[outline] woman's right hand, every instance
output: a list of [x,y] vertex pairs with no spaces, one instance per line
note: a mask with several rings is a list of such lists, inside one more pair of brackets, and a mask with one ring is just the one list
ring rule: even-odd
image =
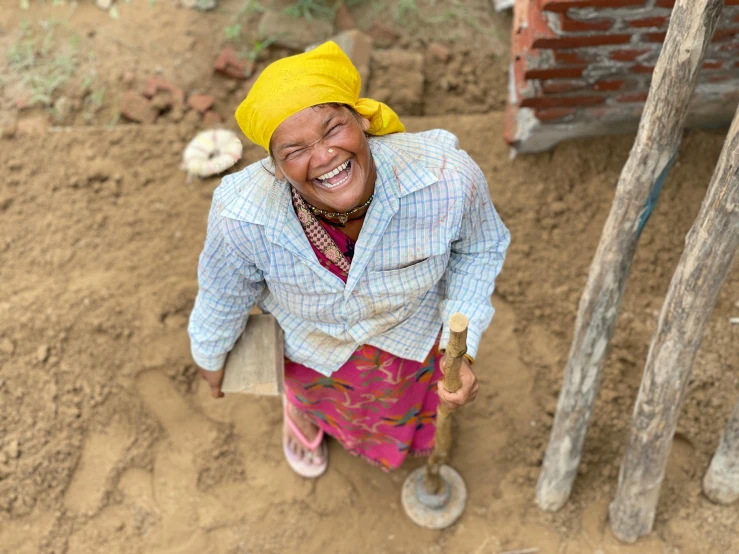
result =
[[221,390],[221,386],[224,374],[224,370],[223,368],[217,371],[210,371],[200,368],[199,373],[201,378],[208,383],[212,397],[217,399],[225,396]]

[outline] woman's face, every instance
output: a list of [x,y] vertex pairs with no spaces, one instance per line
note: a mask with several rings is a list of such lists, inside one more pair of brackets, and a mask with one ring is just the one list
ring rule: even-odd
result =
[[279,125],[271,138],[271,151],[274,157],[277,177],[287,179],[309,203],[319,208],[332,211],[346,212],[366,201],[373,192],[376,173],[368,142],[364,133],[369,127],[369,121],[355,116],[347,107],[326,104],[307,108],[291,116]]

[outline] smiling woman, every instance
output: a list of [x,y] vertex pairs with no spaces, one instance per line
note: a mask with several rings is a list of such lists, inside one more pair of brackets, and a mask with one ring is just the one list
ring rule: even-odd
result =
[[[270,154],[275,173],[265,172],[262,161],[226,178],[214,193],[206,240],[199,267],[199,290],[189,324],[193,356],[215,399],[224,395],[220,390],[226,356],[243,330],[250,310],[256,305],[274,315],[285,332],[285,386],[283,448],[288,465],[303,477],[317,477],[327,469],[326,433],[337,439],[348,451],[388,470],[400,467],[407,454],[427,454],[433,448],[434,418],[439,401],[453,409],[475,399],[478,387],[471,365],[481,336],[494,315],[490,299],[510,238],[489,198],[487,183],[478,166],[459,148],[455,137],[442,129],[410,135],[389,106],[359,96],[360,75],[337,45],[330,41],[312,51],[277,61],[265,69],[235,114],[243,133]],[[441,355],[449,336],[448,319],[454,311],[468,315],[468,360],[461,368],[462,389],[451,394],[439,386]]]
[[369,128],[369,122],[344,105],[333,103],[306,108],[291,116],[279,125],[271,139],[271,149],[275,162],[276,176],[280,179],[286,178],[319,217],[344,226],[350,217],[357,222],[367,210],[374,190],[376,171],[365,133]]

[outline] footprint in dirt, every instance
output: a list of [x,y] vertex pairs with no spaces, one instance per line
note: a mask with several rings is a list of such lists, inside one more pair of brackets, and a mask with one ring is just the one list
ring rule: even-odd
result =
[[177,446],[187,451],[194,452],[209,446],[212,442],[216,435],[216,429],[214,425],[190,406],[174,387],[168,377],[161,371],[155,370],[146,372],[140,375],[137,382],[139,393],[148,408],[162,425],[172,442]]
[[135,438],[134,430],[130,426],[119,422],[114,422],[106,428],[93,434],[87,438],[80,462],[65,495],[64,503],[67,508],[74,512],[81,513],[92,513],[100,507],[105,493],[110,487],[109,482],[116,467]]
[[158,443],[152,480],[155,501],[162,518],[159,540],[166,544],[176,543],[181,544],[190,540],[200,541],[202,537],[198,530],[209,523],[211,513],[222,519],[228,517],[223,507],[197,489],[197,472],[194,462],[195,455],[210,447],[217,433],[215,426],[191,407],[179,393],[164,373],[160,371],[149,371],[139,375],[137,383],[139,392],[147,407],[164,427],[167,437]]

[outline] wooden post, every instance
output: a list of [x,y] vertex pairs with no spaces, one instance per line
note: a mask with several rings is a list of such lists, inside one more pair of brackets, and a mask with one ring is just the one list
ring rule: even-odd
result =
[[[449,317],[450,335],[442,363],[441,368],[444,374],[443,385],[448,392],[457,392],[461,387],[460,368],[463,357],[467,350],[466,343],[469,319],[461,313],[454,313]],[[430,494],[438,494],[441,489],[442,481],[439,473],[441,465],[447,462],[452,443],[451,424],[451,417],[452,411],[440,404],[437,410],[435,426],[434,450],[428,461],[424,482],[425,489]]]
[[739,403],[738,401],[727,424],[717,450],[704,477],[703,484],[703,492],[713,502],[727,505],[739,500]]
[[655,69],[648,97],[633,148],[621,174],[613,204],[592,263],[586,287],[580,300],[573,339],[550,438],[536,490],[536,502],[541,509],[552,511],[558,510],[569,498],[578,468],[589,419],[598,390],[603,367],[614,329],[625,284],[639,237],[656,203],[659,193],[677,152],[690,99],[709,43],[722,8],[722,0],[678,0],[673,10],[665,42]]
[[633,416],[625,455],[621,468],[616,496],[609,509],[611,527],[615,536],[626,542],[632,542],[651,531],[656,507],[669,453],[693,362],[701,341],[705,325],[715,304],[720,288],[728,273],[739,242],[739,113],[738,109],[699,213],[686,239],[686,247],[671,281],[651,344]]

